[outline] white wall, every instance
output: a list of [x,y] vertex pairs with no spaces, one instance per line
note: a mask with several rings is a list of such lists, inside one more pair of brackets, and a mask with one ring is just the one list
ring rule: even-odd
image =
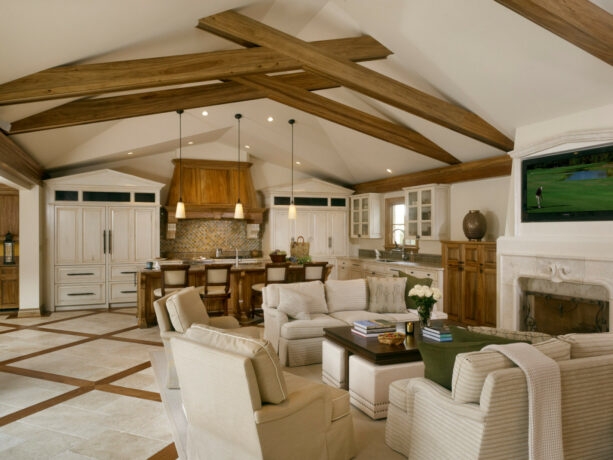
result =
[[41,187],[35,186],[30,190],[19,189],[19,219],[20,223],[19,248],[19,310],[39,310],[43,303],[43,286],[44,282],[42,253],[44,240],[44,196]]
[[[510,176],[451,184],[450,192],[450,239],[466,241],[462,228],[463,219],[469,210],[479,209],[485,216],[487,221],[487,232],[484,241],[494,241],[504,234],[507,209],[508,194],[510,183]],[[359,249],[382,249],[384,245],[384,238],[367,240],[365,239],[351,240],[354,256]],[[440,241],[420,241],[420,253],[440,255],[442,251]],[[384,194],[384,199],[393,196],[397,196],[398,192]],[[385,220],[383,214],[382,224]]]

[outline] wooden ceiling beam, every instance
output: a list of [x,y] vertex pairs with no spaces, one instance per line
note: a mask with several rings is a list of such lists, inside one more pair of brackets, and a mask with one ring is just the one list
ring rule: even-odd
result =
[[506,151],[513,150],[513,141],[475,114],[465,109],[430,95],[367,68],[354,63],[330,51],[314,47],[313,45],[233,11],[228,11],[199,19],[199,28],[227,38],[259,45],[293,58],[300,62],[305,70],[309,70],[334,80],[342,85],[423,118],[485,143]]
[[4,133],[0,132],[0,175],[20,186],[29,189],[36,185],[41,185],[44,172],[43,168],[26,152],[13,141],[7,137]]
[[[114,92],[215,80],[225,80],[238,75],[257,73],[271,73],[301,69],[300,63],[291,57],[266,48],[255,47],[246,49],[213,52],[93,64],[63,66],[49,69],[14,80],[0,85],[0,105],[12,104],[61,98],[76,97]],[[387,57],[391,52],[370,36],[311,42],[314,48],[337,54],[351,61],[373,60]]]
[[[266,94],[259,90],[233,82],[211,84],[109,97],[97,98],[86,98],[68,103],[13,122],[9,134],[18,134],[37,131],[155,114],[173,111],[179,108],[188,109],[266,98]],[[337,83],[314,74],[303,72],[272,76],[273,81],[285,83],[308,91],[338,87]]]
[[415,131],[369,114],[351,107],[305,90],[279,81],[265,75],[252,75],[233,78],[233,80],[243,85],[252,87],[265,93],[268,98],[311,114],[366,134],[449,164],[455,164],[461,162],[434,143]]
[[354,186],[356,193],[383,193],[397,191],[405,187],[417,186],[434,183],[444,183],[448,184],[511,175],[512,158],[507,155],[500,155],[494,157],[418,172],[372,181],[356,184]]
[[546,29],[607,63],[613,66],[613,15],[590,1],[584,0],[495,0],[500,4],[514,11],[529,20]]

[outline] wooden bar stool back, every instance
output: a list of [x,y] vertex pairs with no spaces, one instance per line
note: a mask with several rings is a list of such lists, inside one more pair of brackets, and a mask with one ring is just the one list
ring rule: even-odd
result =
[[255,316],[255,300],[259,300],[261,305],[261,297],[263,288],[270,284],[278,284],[287,283],[289,274],[289,269],[290,263],[285,263],[267,263],[265,266],[265,279],[264,283],[258,283],[251,286],[252,292],[251,313],[251,317]]
[[228,301],[231,295],[230,288],[232,264],[211,264],[209,265],[205,265],[204,274],[204,284],[200,289],[200,295],[205,300],[209,299],[219,301],[223,301],[224,309],[224,315],[228,316]]
[[188,272],[191,265],[185,264],[177,264],[175,265],[163,265],[160,267],[161,275],[161,288],[154,289],[154,295],[156,298],[160,298],[174,291],[176,291],[189,286]]
[[304,264],[303,281],[314,281],[319,280],[325,283],[327,266],[327,262],[311,262]]

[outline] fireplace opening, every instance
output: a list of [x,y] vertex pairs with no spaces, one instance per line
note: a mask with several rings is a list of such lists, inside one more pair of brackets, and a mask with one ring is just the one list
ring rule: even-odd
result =
[[521,322],[523,330],[543,332],[553,335],[558,335],[570,333],[584,333],[609,332],[609,302],[605,301],[543,292],[524,291]]

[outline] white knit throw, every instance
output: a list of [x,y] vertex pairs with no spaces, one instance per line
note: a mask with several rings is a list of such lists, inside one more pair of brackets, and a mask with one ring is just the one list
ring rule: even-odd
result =
[[531,345],[524,343],[513,343],[502,345],[487,345],[483,350],[497,351],[504,355],[522,369],[526,376],[529,406],[529,460],[564,460],[562,435],[561,390],[560,369],[556,362]]

